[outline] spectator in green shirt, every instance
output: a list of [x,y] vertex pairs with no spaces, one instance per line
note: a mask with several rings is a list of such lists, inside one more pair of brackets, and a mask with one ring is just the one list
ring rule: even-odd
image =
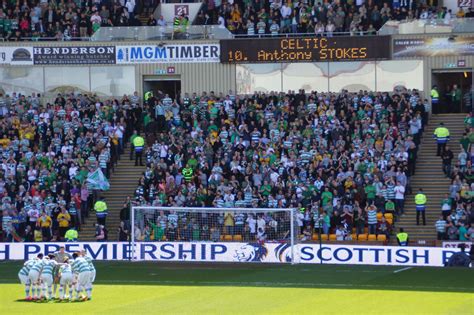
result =
[[368,179],[366,179],[366,185],[364,189],[366,195],[367,201],[368,204],[372,204],[374,202],[376,193],[376,189],[374,185],[370,184]]
[[461,222],[458,230],[459,236],[459,241],[467,241],[468,239],[467,230],[464,223],[462,222]]
[[259,191],[262,196],[267,197],[270,195],[271,191],[271,185],[268,184],[268,181],[265,180],[263,185],[260,187]]

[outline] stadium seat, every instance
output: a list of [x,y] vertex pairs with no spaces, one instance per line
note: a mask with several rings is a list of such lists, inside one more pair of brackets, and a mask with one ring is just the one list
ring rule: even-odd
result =
[[220,235],[220,240],[223,241],[224,241],[224,235]]
[[323,241],[327,241],[329,237],[328,236],[327,234],[321,234],[321,240]]
[[382,218],[383,214],[380,212],[378,212],[377,215],[377,219],[379,222]]
[[387,222],[391,225],[393,225],[393,219],[386,219],[386,223]]
[[380,234],[378,235],[377,236],[377,241],[381,241],[385,242],[387,239],[385,234]]
[[368,227],[365,227],[364,230],[364,234],[368,234],[369,230],[368,231]]
[[316,233],[315,232],[312,236],[312,240],[314,241],[318,241],[319,239],[319,235]]
[[393,214],[391,213],[385,213],[384,216],[387,220],[393,220]]
[[224,237],[224,241],[232,241],[232,235],[225,235]]
[[242,235],[234,235],[233,240],[233,241],[240,242],[242,241]]
[[359,234],[358,237],[358,241],[367,241],[367,234],[363,233],[365,234]]
[[329,237],[329,241],[336,241],[337,239],[336,234],[330,234]]
[[354,241],[357,241],[357,234],[356,233],[352,233],[351,235],[351,239]]
[[377,240],[377,236],[374,234],[369,234],[368,237],[368,241],[375,241]]

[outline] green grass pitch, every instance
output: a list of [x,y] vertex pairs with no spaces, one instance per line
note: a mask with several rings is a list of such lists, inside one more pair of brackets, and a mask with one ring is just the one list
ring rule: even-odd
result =
[[378,266],[316,265],[203,264],[190,264],[111,262],[96,262],[97,274],[92,301],[82,302],[25,302],[23,289],[17,278],[21,262],[0,262],[0,314],[166,314],[365,314],[474,314],[474,271],[469,269],[413,268]]

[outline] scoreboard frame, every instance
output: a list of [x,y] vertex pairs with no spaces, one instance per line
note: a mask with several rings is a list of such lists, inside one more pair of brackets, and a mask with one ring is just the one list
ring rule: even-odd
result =
[[349,61],[362,61],[391,59],[390,36],[346,36],[324,37],[310,36],[306,37],[257,38],[223,40],[220,41],[221,63],[271,63],[280,62],[284,63],[299,62]]

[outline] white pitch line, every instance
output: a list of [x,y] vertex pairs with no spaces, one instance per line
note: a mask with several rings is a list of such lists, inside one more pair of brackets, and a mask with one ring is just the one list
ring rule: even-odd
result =
[[406,268],[399,269],[394,271],[393,273],[397,273],[405,271],[414,268],[412,267],[404,267]]

